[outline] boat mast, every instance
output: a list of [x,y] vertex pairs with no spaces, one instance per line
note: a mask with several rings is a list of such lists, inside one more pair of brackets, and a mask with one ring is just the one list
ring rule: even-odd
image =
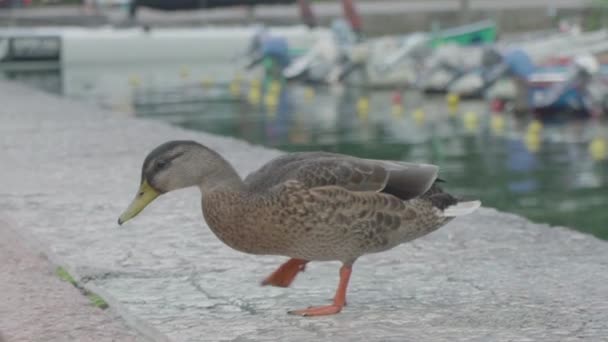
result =
[[357,10],[353,0],[342,0],[342,4],[344,15],[350,24],[357,37],[357,39],[362,40],[362,20]]
[[298,0],[298,5],[300,13],[300,16],[302,20],[309,28],[313,28],[317,26],[318,24],[316,17],[313,11],[309,0]]

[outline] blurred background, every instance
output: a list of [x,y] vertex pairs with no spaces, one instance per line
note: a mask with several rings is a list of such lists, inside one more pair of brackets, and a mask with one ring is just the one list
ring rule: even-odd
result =
[[324,150],[371,158],[437,163],[451,193],[482,199],[484,205],[523,215],[535,221],[568,226],[608,240],[608,34],[608,1],[596,0],[357,0],[92,0],[84,1],[0,0],[0,78],[14,80],[55,94],[92,103],[127,115],[163,121],[189,129],[219,134],[286,151]]

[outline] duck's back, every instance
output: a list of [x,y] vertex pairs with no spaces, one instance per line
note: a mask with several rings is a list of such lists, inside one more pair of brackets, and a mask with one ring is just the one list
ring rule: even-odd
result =
[[271,160],[259,169],[249,174],[244,181],[252,191],[264,191],[276,185],[284,182],[294,175],[296,171],[311,162],[327,158],[333,158],[335,154],[324,152],[301,152],[297,153],[291,153],[280,156]]
[[391,194],[403,200],[407,200],[425,194],[433,185],[437,177],[438,167],[430,164],[418,164],[395,161],[375,160],[358,158],[346,155],[323,152],[301,152],[283,155],[270,161],[261,168],[246,177],[245,181],[251,192],[262,193],[289,180],[295,180],[301,182],[306,188],[311,188],[334,185],[339,186],[351,191],[363,191],[382,192]]

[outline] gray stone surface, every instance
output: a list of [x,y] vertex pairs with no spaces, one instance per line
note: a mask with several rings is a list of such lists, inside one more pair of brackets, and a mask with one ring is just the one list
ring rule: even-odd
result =
[[55,267],[23,239],[11,224],[0,217],[0,277],[0,342],[9,341],[13,342],[22,341],[53,341],[62,342],[66,341],[99,342],[124,341],[145,341],[138,333],[128,326],[111,310],[102,310],[94,306],[72,285],[59,279],[55,274]]
[[285,315],[286,310],[329,302],[337,284],[338,263],[312,263],[290,289],[259,287],[260,280],[285,258],[250,256],[233,251],[217,240],[202,221],[199,194],[193,189],[162,196],[134,220],[120,228],[114,222],[136,191],[142,159],[151,148],[169,139],[194,139],[220,151],[243,175],[279,153],[239,141],[185,130],[152,121],[138,120],[0,82],[0,217],[6,217],[40,241],[88,284],[101,289],[129,315],[136,317],[175,341],[510,341],[605,341],[608,331],[608,243],[564,228],[553,228],[490,209],[456,220],[431,235],[385,253],[363,257],[355,264],[347,306],[342,314],[330,317],[302,318]]

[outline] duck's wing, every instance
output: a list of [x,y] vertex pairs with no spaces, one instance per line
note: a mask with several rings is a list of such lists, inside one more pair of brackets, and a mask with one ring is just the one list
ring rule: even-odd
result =
[[339,186],[351,191],[365,191],[389,193],[405,200],[420,196],[430,189],[437,177],[438,167],[434,165],[409,163],[405,162],[364,159],[344,155],[320,152],[310,152],[306,153],[294,153],[274,159],[259,170],[249,175],[245,180],[251,190],[256,191],[264,191],[274,186],[290,180],[297,180],[308,188],[312,188],[331,185]]

